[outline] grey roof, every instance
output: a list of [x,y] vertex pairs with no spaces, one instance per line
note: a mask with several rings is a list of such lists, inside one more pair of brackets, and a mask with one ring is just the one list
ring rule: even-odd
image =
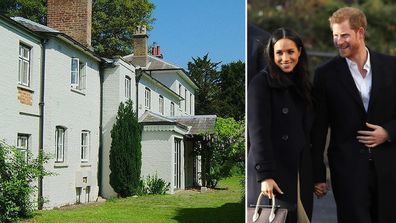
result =
[[215,115],[198,115],[194,116],[185,116],[173,117],[176,121],[184,125],[189,126],[191,127],[189,133],[189,134],[196,135],[202,133],[214,133],[215,128],[215,124],[217,116]]
[[24,18],[22,17],[12,17],[10,18],[17,22],[23,25],[29,29],[33,31],[42,32],[59,33],[60,33],[59,31],[46,26],[40,24]]
[[[150,55],[147,56],[149,66],[145,69],[151,70],[149,69],[165,69],[163,70],[170,69],[182,69],[182,68],[175,65],[167,62],[157,57]],[[124,57],[124,59],[128,62],[132,63],[133,64],[137,64],[136,60],[137,62],[136,56],[135,58],[133,54],[131,54]]]
[[217,116],[215,115],[206,115],[186,116],[168,117],[162,116],[158,114],[155,114],[149,111],[146,111],[139,120],[142,124],[147,125],[176,125],[183,128],[189,129],[187,134],[196,135],[202,133],[214,133],[215,127],[215,123]]

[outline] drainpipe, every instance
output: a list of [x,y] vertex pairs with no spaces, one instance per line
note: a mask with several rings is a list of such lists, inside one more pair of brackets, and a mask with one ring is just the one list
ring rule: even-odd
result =
[[138,113],[138,103],[139,105],[138,100],[139,102],[138,95],[138,84],[140,80],[142,75],[143,75],[143,71],[140,67],[135,70],[135,74],[136,90],[136,114],[137,118],[139,118]]
[[[46,49],[46,45],[48,41],[48,39],[42,39],[41,42],[41,64],[40,87],[40,91],[39,112],[39,140],[38,145],[39,153],[39,157],[44,155],[43,154],[44,128],[44,101],[45,79],[45,69]],[[41,175],[38,179],[38,208],[40,211],[43,207],[43,178]],[[40,164],[43,165],[43,163]]]
[[98,178],[99,196],[103,196],[103,186],[102,182],[103,166],[103,138],[102,134],[103,124],[102,118],[103,120],[103,88],[104,74],[105,64],[101,63],[99,67],[100,85],[100,116],[99,135],[99,148],[98,167],[98,173],[97,180]]

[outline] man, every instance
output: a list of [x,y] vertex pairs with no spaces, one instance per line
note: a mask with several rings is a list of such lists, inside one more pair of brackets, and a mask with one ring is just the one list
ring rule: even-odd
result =
[[314,86],[314,95],[316,99],[316,118],[312,134],[312,143],[314,156],[315,189],[316,195],[322,196],[325,192],[326,171],[323,161],[323,153],[325,148],[327,131],[330,126],[331,134],[328,155],[332,186],[337,206],[337,217],[339,223],[388,223],[396,221],[396,211],[392,210],[396,199],[396,142],[396,70],[396,58],[377,53],[367,48],[365,44],[365,38],[367,23],[364,13],[356,8],[346,7],[338,10],[329,18],[330,26],[332,30],[334,44],[340,54],[317,69],[315,73]]

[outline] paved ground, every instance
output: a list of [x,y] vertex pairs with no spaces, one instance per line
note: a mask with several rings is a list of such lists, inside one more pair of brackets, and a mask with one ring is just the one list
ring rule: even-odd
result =
[[320,199],[314,198],[314,207],[313,212],[312,223],[335,223],[337,222],[336,215],[336,207],[332,191],[329,191],[326,196]]

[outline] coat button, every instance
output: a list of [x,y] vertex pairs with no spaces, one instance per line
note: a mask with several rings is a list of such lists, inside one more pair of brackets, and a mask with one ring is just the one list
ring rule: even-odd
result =
[[261,168],[261,167],[258,163],[255,167],[256,170],[260,170]]
[[282,108],[282,113],[284,114],[288,114],[289,110],[287,107],[283,107],[285,108]]
[[284,141],[287,141],[289,137],[287,136],[289,135],[283,135],[282,138]]

